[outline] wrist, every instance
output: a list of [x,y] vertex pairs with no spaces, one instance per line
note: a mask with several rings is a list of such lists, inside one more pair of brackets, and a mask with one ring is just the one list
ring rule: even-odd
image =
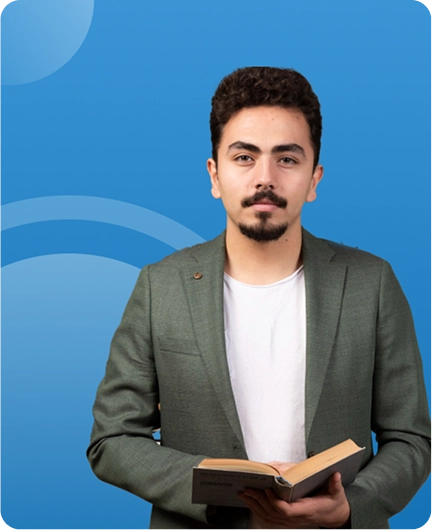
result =
[[323,529],[329,528],[340,529],[351,529],[351,517],[350,514],[347,520],[346,520],[344,524],[340,526],[336,525],[328,527],[325,527],[321,526],[318,528]]
[[350,529],[351,527],[351,515],[349,515],[347,519],[343,525],[338,528],[345,529]]

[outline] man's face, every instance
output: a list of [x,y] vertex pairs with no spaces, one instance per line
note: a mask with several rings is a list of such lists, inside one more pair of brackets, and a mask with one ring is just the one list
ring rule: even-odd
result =
[[309,135],[309,127],[302,113],[278,107],[263,106],[243,109],[230,119],[224,128],[218,152],[218,163],[209,158],[207,165],[212,184],[212,195],[216,198],[221,198],[227,213],[227,231],[238,230],[246,236],[257,241],[270,241],[279,239],[286,231],[300,227],[300,213],[304,203],[313,201],[316,197],[316,187],[323,174],[323,168],[319,165],[314,169],[314,154]]

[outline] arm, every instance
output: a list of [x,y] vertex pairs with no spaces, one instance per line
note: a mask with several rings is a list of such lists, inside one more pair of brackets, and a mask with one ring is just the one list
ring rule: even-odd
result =
[[428,476],[430,468],[430,423],[420,355],[418,349],[411,313],[405,297],[389,265],[384,261],[382,269],[376,330],[375,367],[374,372],[371,423],[378,442],[378,452],[368,465],[359,473],[355,482],[345,490],[351,509],[352,528],[376,528],[381,521],[390,517],[404,508]]
[[152,430],[160,426],[158,381],[153,353],[151,325],[151,291],[147,267],[141,273],[124,313],[121,323],[114,336],[104,378],[98,390],[93,412],[95,421],[87,455],[95,474],[102,480],[126,490],[164,509],[182,514],[206,523],[206,505],[191,505],[192,468],[207,455],[193,455],[184,453],[156,444],[152,436]]

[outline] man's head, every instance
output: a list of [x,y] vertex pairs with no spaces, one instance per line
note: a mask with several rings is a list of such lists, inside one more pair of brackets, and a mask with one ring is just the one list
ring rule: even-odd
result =
[[323,174],[323,167],[318,163],[321,129],[321,118],[318,100],[306,79],[294,70],[261,67],[239,69],[223,80],[215,93],[211,116],[211,127],[213,146],[213,157],[206,162],[211,181],[213,197],[222,199],[227,215],[227,234],[241,234],[257,242],[278,241],[288,231],[299,236],[301,227],[300,218],[303,204],[315,200],[317,186]]
[[309,134],[314,153],[314,168],[318,163],[321,143],[322,121],[319,101],[306,78],[294,70],[285,68],[265,67],[248,67],[238,69],[223,79],[219,85],[212,99],[212,108],[210,118],[210,123],[212,147],[212,156],[216,163],[224,127],[232,117],[242,109],[263,106],[273,106],[298,111],[302,113],[309,127]]

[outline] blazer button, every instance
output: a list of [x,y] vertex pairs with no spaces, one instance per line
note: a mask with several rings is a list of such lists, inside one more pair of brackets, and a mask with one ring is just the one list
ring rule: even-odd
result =
[[197,272],[194,274],[194,278],[197,280],[201,279],[202,277],[202,273],[198,272]]
[[315,451],[310,451],[307,456],[307,458],[310,458],[316,455]]

